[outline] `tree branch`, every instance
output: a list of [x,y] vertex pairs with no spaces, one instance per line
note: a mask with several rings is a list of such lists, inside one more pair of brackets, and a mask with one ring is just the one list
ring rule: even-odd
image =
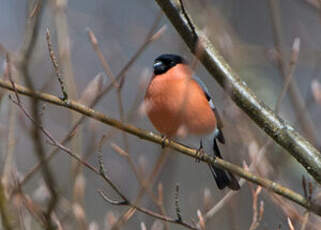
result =
[[181,5],[176,0],[155,0],[163,10],[192,52],[198,46],[197,41],[201,41],[202,48],[204,49],[202,56],[199,58],[203,65],[222,87],[228,89],[231,98],[251,119],[280,145],[284,148],[303,165],[308,172],[321,184],[321,153],[289,125],[289,124],[279,117],[267,106],[260,100],[255,95],[251,89],[247,87],[246,83],[232,70],[203,32],[194,24],[191,29],[192,20],[186,18],[188,15],[185,10],[183,14]]
[[[226,169],[248,180],[280,195],[290,200],[321,216],[321,205],[312,203],[301,195],[272,181],[252,174],[238,166],[218,158],[214,159],[214,158],[206,154],[199,156],[197,149],[194,149],[176,142],[165,140],[165,145],[165,146],[189,156],[202,161],[213,164],[218,167]],[[25,95],[45,101],[49,103],[68,108],[96,120],[124,131],[136,136],[142,139],[162,145],[164,144],[164,141],[162,137],[153,133],[119,121],[109,117],[101,113],[72,100],[65,102],[53,95],[29,90],[29,89],[15,83],[15,90],[10,82],[0,79],[0,87],[5,88],[12,91],[16,90],[17,93]]]

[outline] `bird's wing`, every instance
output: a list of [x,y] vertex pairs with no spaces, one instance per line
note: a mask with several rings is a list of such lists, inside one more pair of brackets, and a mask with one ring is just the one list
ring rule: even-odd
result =
[[223,144],[225,144],[225,139],[222,131],[223,125],[220,114],[217,109],[218,108],[214,108],[213,111],[214,111],[217,122],[217,127],[218,131],[216,136],[219,141]]
[[217,122],[216,138],[222,143],[224,144],[225,143],[225,139],[222,131],[223,125],[222,120],[220,114],[215,106],[210,93],[204,82],[198,77],[195,75],[194,74],[192,78],[199,84],[203,91],[215,115]]
[[195,80],[199,85],[202,89],[206,97],[209,102],[212,109],[216,108],[215,107],[211,97],[211,95],[208,89],[205,84],[200,78],[195,75],[192,76],[193,80]]

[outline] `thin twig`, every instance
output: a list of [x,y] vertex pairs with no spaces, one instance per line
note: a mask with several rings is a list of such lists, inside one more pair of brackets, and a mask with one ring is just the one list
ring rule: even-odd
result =
[[175,197],[175,207],[177,219],[178,222],[182,221],[181,210],[179,206],[179,188],[180,188],[179,184],[176,184]]
[[51,40],[50,32],[48,28],[47,27],[46,33],[47,47],[48,45],[49,54],[51,61],[55,70],[55,73],[60,86],[61,90],[63,94],[63,98],[62,99],[63,101],[67,101],[68,99],[68,95],[64,86],[63,77],[61,72],[60,72],[58,63],[56,58]]
[[311,83],[311,88],[312,94],[314,98],[314,101],[320,105],[321,107],[321,85],[319,81],[315,79]]
[[305,230],[307,228],[309,220],[310,214],[309,212],[305,212],[303,218],[302,224],[300,230]]
[[204,217],[199,209],[198,211],[197,209],[197,215],[199,220],[198,222],[198,226],[199,226],[201,230],[205,230],[206,228],[206,223]]
[[115,88],[119,88],[120,87],[119,84],[113,74],[110,67],[99,46],[98,40],[97,39],[95,35],[89,27],[88,29],[88,34],[89,38],[94,50],[100,61],[102,65],[107,76],[108,77],[109,77]]
[[116,78],[118,79],[119,78],[120,79],[119,82],[124,82],[125,78],[125,73],[129,68],[136,60],[140,55],[148,46],[152,41],[156,40],[163,34],[164,30],[165,27],[160,28],[156,33],[156,30],[163,16],[163,12],[161,11],[159,11],[149,31],[148,32],[142,45],[136,52],[128,63],[119,74]]
[[285,78],[284,83],[284,87],[283,87],[279,97],[278,98],[277,103],[275,109],[275,113],[277,113],[278,114],[280,109],[281,103],[285,95],[288,90],[289,86],[292,81],[296,65],[300,50],[300,39],[295,37],[292,48],[292,52],[289,65],[289,70]]
[[9,230],[13,230],[14,229],[11,222],[11,216],[9,212],[7,204],[8,204],[8,201],[5,196],[5,191],[4,187],[2,183],[2,181],[0,181],[0,212],[2,223],[5,229]]
[[[158,185],[158,201],[157,203],[161,212],[161,214],[165,216],[167,215],[165,210],[164,203],[164,197],[163,186],[160,182]],[[165,222],[165,230],[169,230],[169,226],[167,222]]]
[[[302,185],[304,193],[304,197],[312,202],[312,198],[313,190],[312,183],[309,181],[307,182],[304,175],[302,177]],[[305,230],[308,224],[308,222],[310,215],[309,211],[308,210],[304,212],[301,228],[301,230]]]
[[[256,190],[255,190],[251,187],[253,199],[253,206],[252,204],[253,212],[252,222],[249,229],[250,230],[256,230],[259,225],[262,218],[263,212],[263,208],[260,208],[258,211],[258,197],[262,190],[262,187],[258,186]],[[260,207],[263,207],[262,203],[261,202]]]
[[[16,113],[16,106],[10,102],[8,105],[8,119],[7,124],[8,122],[7,138],[6,143],[7,143],[3,161],[3,167],[1,175],[1,189],[3,193],[1,199],[1,203],[2,201],[1,207],[3,214],[2,213],[3,218],[7,218],[6,214],[7,214],[6,205],[7,207],[7,200],[10,200],[10,196],[9,192],[12,184],[13,178],[12,180],[12,175],[15,170],[14,163],[14,154],[16,138],[15,137]],[[6,53],[6,66],[5,73],[8,80],[12,81],[12,65],[9,53]],[[19,224],[21,227],[21,211],[20,207],[17,207],[18,210]],[[4,223],[5,227],[8,223]],[[14,216],[8,216],[11,218]],[[9,222],[13,222],[10,219]],[[11,226],[7,226],[11,229]],[[14,189],[15,185],[12,186]],[[6,221],[8,220],[3,220]]]
[[[163,150],[157,160],[153,167],[152,171],[145,181],[143,182],[145,186],[141,186],[141,187],[133,203],[133,204],[138,205],[142,199],[146,191],[148,191],[152,186],[155,179],[165,163],[168,157],[168,149],[163,149]],[[111,229],[114,230],[119,229],[121,225],[128,221],[133,214],[136,210],[133,208],[129,209],[123,213]]]
[[45,228],[46,226],[46,219],[44,210],[29,197],[27,196],[23,193],[19,193],[20,199],[22,199],[22,204],[34,218],[35,221],[39,223],[42,228]]
[[13,88],[13,90],[15,94],[17,101],[20,104],[21,103],[20,98],[16,89],[15,84],[12,77],[11,60],[9,53],[7,53],[6,56],[7,68],[8,78]]
[[30,14],[28,16],[29,19],[31,19],[36,15],[38,14],[41,6],[41,1],[38,1],[30,12]]
[[162,220],[166,222],[177,224],[185,227],[189,229],[192,229],[197,230],[197,228],[183,221],[177,221],[177,219],[172,218],[165,216],[162,215],[138,206],[134,205],[133,203],[123,204],[121,203],[123,202],[118,202],[114,201],[107,197],[105,193],[103,191],[99,191],[100,194],[104,200],[113,205],[126,205],[130,206],[135,209],[149,216],[154,217],[158,219]]
[[130,154],[126,152],[126,151],[116,144],[115,143],[111,143],[111,148],[122,156],[126,158],[131,168],[131,169],[134,173],[139,184],[142,188],[145,188],[154,203],[159,206],[159,201],[155,195],[154,195],[150,186],[147,186],[145,181],[142,175],[140,174],[142,174],[136,167],[133,160],[130,156]]
[[[313,121],[312,121],[308,112],[305,107],[304,100],[302,95],[295,81],[291,81],[289,85],[289,93],[291,101],[292,102],[296,117],[305,134],[306,134],[313,144],[318,146],[319,144],[318,138],[315,131]],[[285,58],[284,51],[282,46],[283,40],[280,7],[279,8],[280,1],[269,0],[269,7],[271,15],[272,23],[273,36],[275,44],[276,49],[278,54],[278,67],[282,77],[284,78],[285,82],[287,77],[287,72],[285,62]]]
[[[65,11],[66,11],[67,0],[61,0],[59,1],[55,1],[55,6],[54,10],[56,31],[57,38],[58,52],[59,61],[62,67],[62,71],[64,74],[64,78],[66,85],[66,89],[68,92],[68,97],[76,99],[78,93],[76,87],[72,66],[70,46],[71,42],[69,34],[67,19]],[[62,93],[66,92],[64,89]]]
[[288,217],[287,219],[288,225],[290,229],[291,230],[295,230],[295,229],[290,218]]

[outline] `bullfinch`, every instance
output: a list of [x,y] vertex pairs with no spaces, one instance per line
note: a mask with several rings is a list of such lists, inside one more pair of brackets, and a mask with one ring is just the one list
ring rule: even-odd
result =
[[[155,59],[153,66],[154,72],[153,76],[148,85],[144,99],[145,110],[151,122],[160,133],[168,138],[172,138],[190,135],[194,135],[201,136],[200,145],[200,151],[204,151],[212,153],[214,157],[222,158],[220,151],[218,147],[217,140],[224,145],[225,139],[222,132],[222,122],[208,90],[204,83],[197,77],[193,75],[193,71],[189,66],[186,60],[180,56],[172,54],[163,54]],[[208,164],[219,189],[227,187],[233,190],[241,189],[235,176],[228,171],[216,167],[212,164]]]

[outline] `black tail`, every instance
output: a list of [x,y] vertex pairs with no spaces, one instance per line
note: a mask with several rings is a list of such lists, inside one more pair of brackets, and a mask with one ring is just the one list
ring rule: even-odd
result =
[[[228,171],[215,167],[213,164],[209,164],[210,169],[213,175],[219,189],[224,189],[226,186],[233,190],[239,190],[240,188],[240,186],[237,180],[233,174]],[[213,148],[214,156],[222,159],[222,157],[216,141],[216,139],[214,139]]]

